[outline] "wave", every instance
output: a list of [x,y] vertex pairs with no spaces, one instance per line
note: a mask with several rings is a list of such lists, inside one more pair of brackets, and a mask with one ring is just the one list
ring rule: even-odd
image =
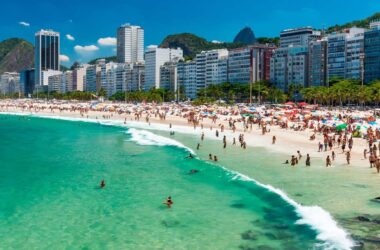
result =
[[184,149],[191,153],[191,154],[195,154],[195,152],[190,148],[175,140],[162,136],[157,135],[151,132],[144,130],[140,130],[133,128],[129,128],[127,132],[125,132],[131,135],[131,137],[130,141],[136,142],[137,144],[142,145],[166,146],[173,146]]
[[[355,245],[348,233],[338,226],[338,224],[328,212],[319,206],[304,206],[291,199],[283,190],[274,187],[270,185],[260,183],[254,179],[235,171],[226,168],[220,165],[215,165],[234,175],[233,179],[237,180],[253,182],[253,183],[278,195],[284,200],[294,207],[296,212],[301,217],[295,224],[303,225],[307,225],[317,232],[317,239],[324,242],[321,247],[324,249],[338,249],[345,250],[352,249]],[[138,122],[128,122],[125,124],[121,121],[116,121],[81,118],[74,118],[58,116],[51,116],[35,114],[36,113],[25,114],[6,112],[0,112],[0,114],[19,115],[29,115],[43,118],[56,119],[71,121],[79,121],[93,123],[98,123],[103,125],[123,127],[127,127],[128,129],[127,133],[131,135],[130,141],[133,141],[140,145],[172,146],[184,149],[193,154],[195,154],[192,149],[175,140],[162,136],[157,135],[149,131],[136,129],[130,126],[146,129],[163,130],[169,131],[168,127],[161,124],[154,125],[152,126]],[[187,128],[185,131],[177,131],[194,134],[194,132]]]
[[338,249],[345,250],[352,249],[355,245],[353,241],[345,230],[339,227],[338,224],[328,212],[322,208],[318,206],[304,206],[291,199],[283,190],[274,187],[270,185],[260,183],[254,179],[235,171],[230,170],[223,167],[221,167],[225,170],[233,174],[235,176],[232,178],[244,181],[248,181],[253,182],[257,185],[262,187],[280,196],[284,200],[294,207],[295,207],[297,214],[301,217],[295,224],[304,225],[308,225],[317,232],[317,239],[322,241],[327,243],[323,245],[323,249]]

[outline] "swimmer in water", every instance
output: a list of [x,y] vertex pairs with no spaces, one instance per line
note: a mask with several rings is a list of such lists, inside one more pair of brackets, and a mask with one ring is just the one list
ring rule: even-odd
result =
[[166,205],[167,205],[168,208],[172,208],[170,207],[172,206],[174,202],[172,200],[170,195],[166,200],[166,201],[162,203]]
[[198,171],[200,170],[192,169],[191,169],[189,173],[190,175],[193,174],[200,172]]
[[282,164],[289,164],[289,160],[287,160]]
[[214,156],[214,161],[217,162],[218,160],[217,156],[215,154]]
[[185,158],[190,159],[194,158],[194,157],[191,153]]
[[103,179],[100,184],[100,188],[105,188],[106,185],[104,179]]

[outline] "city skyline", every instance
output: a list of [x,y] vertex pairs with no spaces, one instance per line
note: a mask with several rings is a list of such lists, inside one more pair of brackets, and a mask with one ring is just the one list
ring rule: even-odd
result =
[[[378,6],[375,1],[361,2],[352,0],[346,1],[337,0],[333,2],[323,1],[309,1],[300,7],[299,1],[270,3],[264,3],[257,1],[247,1],[243,0],[237,5],[229,4],[228,8],[220,1],[216,5],[214,1],[200,4],[200,1],[194,1],[195,8],[190,10],[183,2],[175,3],[167,1],[156,3],[140,3],[128,1],[114,1],[112,5],[101,5],[96,2],[83,1],[79,3],[71,1],[63,3],[47,3],[47,1],[40,1],[36,3],[21,1],[6,4],[7,10],[2,17],[3,21],[0,25],[0,39],[2,40],[12,37],[20,37],[32,42],[34,33],[41,29],[52,29],[61,33],[61,61],[63,65],[69,66],[75,61],[86,62],[93,58],[116,55],[116,29],[123,23],[142,26],[145,31],[145,47],[152,44],[158,44],[168,35],[176,33],[190,32],[210,40],[231,41],[241,28],[248,25],[253,29],[257,37],[267,36],[272,37],[277,36],[282,29],[304,26],[312,26],[316,28],[326,27],[368,17],[378,11]],[[345,6],[345,11],[335,12],[341,6]],[[54,13],[54,15],[48,15],[41,19],[42,13]],[[89,9],[84,17],[83,13],[83,7]],[[193,20],[199,18],[199,22]]]

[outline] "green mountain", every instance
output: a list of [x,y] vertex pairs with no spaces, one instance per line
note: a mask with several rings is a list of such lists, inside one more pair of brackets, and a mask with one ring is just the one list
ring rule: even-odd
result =
[[92,65],[96,63],[97,60],[101,59],[105,59],[106,63],[111,62],[117,62],[117,57],[115,56],[111,56],[107,57],[103,57],[94,59],[88,62],[88,64],[92,64]]
[[238,33],[234,39],[233,43],[240,43],[248,45],[256,43],[256,39],[254,33],[250,27],[245,27]]
[[354,27],[355,26],[361,28],[368,28],[371,21],[378,20],[380,19],[380,12],[378,12],[369,17],[365,18],[365,19],[353,21],[342,25],[339,25],[337,24],[328,28],[327,28],[326,32],[329,33],[342,30],[348,28]]
[[183,33],[181,34],[169,35],[163,40],[159,47],[164,48],[182,48],[185,57],[192,58],[198,53],[205,50],[219,49],[224,48],[231,49],[241,47],[245,45],[241,43],[226,43],[212,42],[205,40],[207,39],[202,38],[190,33]]
[[19,38],[11,38],[0,42],[0,74],[7,72],[19,72],[24,69],[28,68],[33,67],[34,61],[34,52],[33,45],[27,41]]

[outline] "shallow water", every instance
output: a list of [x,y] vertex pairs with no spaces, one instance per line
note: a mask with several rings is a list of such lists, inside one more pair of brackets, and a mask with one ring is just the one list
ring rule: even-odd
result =
[[[349,243],[338,226],[327,234],[337,233],[340,238],[336,240],[323,234],[309,219],[306,223],[302,212],[320,213],[321,209],[309,210],[263,186],[227,170],[198,159],[185,159],[189,152],[179,143],[156,137],[145,131],[105,126],[80,122],[72,122],[25,117],[0,116],[0,155],[1,159],[0,176],[0,241],[4,249],[57,248],[84,248],[93,249],[104,248],[127,249],[280,249],[345,248]],[[290,191],[290,196],[305,202],[308,192],[293,193],[286,177],[288,170],[274,179],[273,171],[264,171],[283,156],[265,155],[265,150],[251,149],[244,152],[236,148],[223,154],[215,142],[210,141],[199,154],[203,159],[211,149],[221,157],[221,164],[233,169],[270,184],[273,179]],[[175,138],[187,145],[196,141],[197,137],[176,134]],[[173,208],[168,209],[161,203],[170,194],[175,202]],[[107,187],[102,190],[97,187],[101,179],[106,179]],[[188,175],[190,169],[199,169],[199,173]],[[327,218],[327,223],[334,222],[332,218]]]

